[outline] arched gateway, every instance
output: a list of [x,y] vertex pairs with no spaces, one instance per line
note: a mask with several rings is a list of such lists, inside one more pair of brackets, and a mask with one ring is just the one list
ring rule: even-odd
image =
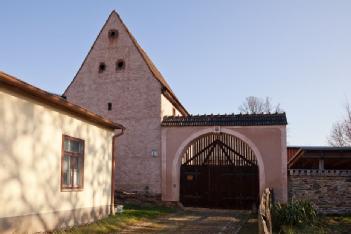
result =
[[276,201],[287,202],[286,138],[286,114],[255,114],[253,115],[216,115],[188,116],[184,117],[176,116],[164,118],[162,124],[162,156],[161,160],[162,170],[162,200],[167,201],[179,201],[186,206],[238,209],[250,209],[257,204],[260,195],[264,189],[268,187],[273,189]]
[[259,198],[259,169],[255,154],[248,144],[236,137],[222,132],[207,134],[196,139],[189,144],[182,155],[180,171],[180,202],[186,206],[235,209],[249,209],[253,207],[257,207]]

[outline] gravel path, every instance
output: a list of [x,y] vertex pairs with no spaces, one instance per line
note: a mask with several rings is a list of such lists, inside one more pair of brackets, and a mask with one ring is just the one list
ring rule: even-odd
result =
[[237,233],[249,217],[249,213],[244,211],[223,210],[203,209],[199,209],[193,208],[178,212],[174,214],[165,216],[146,222],[141,222],[126,229],[121,233],[173,233],[171,234],[189,233],[194,234],[199,233],[203,234],[222,233],[222,234],[229,233],[233,234]]

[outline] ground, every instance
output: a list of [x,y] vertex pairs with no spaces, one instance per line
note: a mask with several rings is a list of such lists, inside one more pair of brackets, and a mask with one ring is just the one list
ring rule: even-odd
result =
[[308,226],[296,227],[283,227],[284,233],[295,234],[303,234],[307,233],[312,234],[347,234],[351,233],[351,215],[346,215],[344,216],[320,216],[319,220],[316,224]]
[[[246,211],[221,210],[201,209],[184,209],[184,210],[149,204],[137,205],[129,205],[125,205],[125,211],[121,214],[117,214],[91,224],[85,225],[62,231],[57,231],[54,233],[73,233],[77,234],[84,233],[168,233],[176,234],[187,233],[193,234],[200,233],[227,233],[250,234],[258,232],[257,225],[257,215]],[[289,233],[294,234],[305,233],[332,234],[351,233],[351,215],[347,216],[322,216],[317,224],[313,226],[303,227],[286,227],[282,233]]]
[[[198,233],[238,233],[242,225],[249,221],[250,213],[246,211],[220,210],[202,209],[188,209],[182,210],[174,208],[168,208],[152,205],[135,206],[137,205],[127,205],[123,214],[116,214],[115,216],[111,216],[95,223],[78,227],[63,231],[58,231],[55,233],[74,233],[78,234],[83,233],[175,233],[189,233],[193,234]],[[247,229],[251,232],[242,232],[245,233],[252,233],[251,231],[256,230],[257,223]]]
[[202,209],[185,209],[187,210],[177,212],[169,215],[152,220],[139,223],[127,229],[122,231],[122,233],[196,233],[238,233],[241,227],[246,221],[249,216],[249,213],[244,211],[220,210]]

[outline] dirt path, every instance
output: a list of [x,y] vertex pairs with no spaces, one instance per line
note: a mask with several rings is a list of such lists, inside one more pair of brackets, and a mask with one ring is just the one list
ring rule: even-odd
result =
[[187,210],[178,212],[174,214],[158,218],[151,221],[141,222],[126,229],[121,233],[172,233],[176,234],[185,233],[189,233],[193,234],[198,233],[204,234],[221,233],[238,233],[243,223],[245,223],[249,216],[249,213],[244,211],[221,210],[203,209],[187,209]]

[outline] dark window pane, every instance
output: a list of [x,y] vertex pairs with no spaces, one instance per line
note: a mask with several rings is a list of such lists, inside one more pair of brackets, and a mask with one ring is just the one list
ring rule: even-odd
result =
[[69,186],[71,184],[70,167],[70,157],[68,156],[64,156],[63,167],[63,181],[64,179],[63,183],[64,185]]
[[65,139],[64,142],[64,150],[68,152],[70,152],[81,153],[83,150],[83,144],[81,142],[72,140]]

